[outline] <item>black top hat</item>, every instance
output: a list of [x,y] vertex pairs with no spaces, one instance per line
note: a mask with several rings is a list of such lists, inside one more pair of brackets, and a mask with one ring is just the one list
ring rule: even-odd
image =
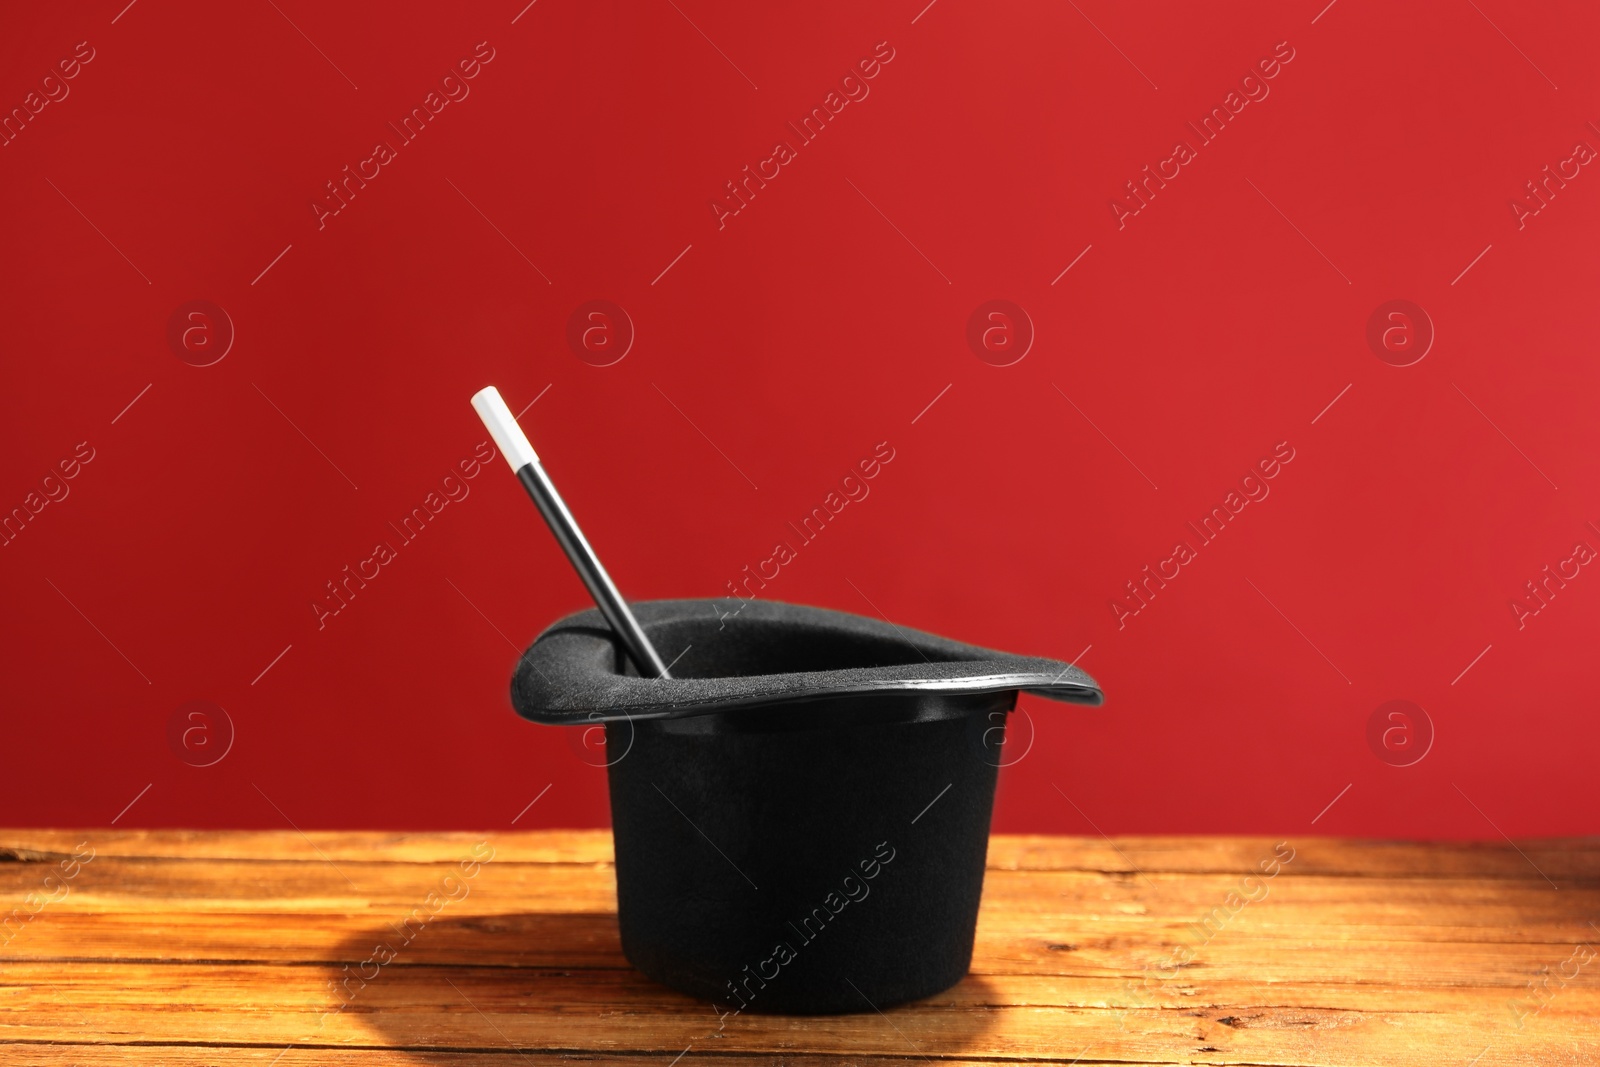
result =
[[1021,757],[1000,754],[1005,722],[1020,690],[1069,703],[1099,705],[1103,696],[1093,679],[1069,664],[976,647],[875,619],[805,606],[724,599],[635,603],[638,621],[669,666],[672,678],[641,678],[599,611],[584,611],[550,626],[521,657],[512,682],[513,703],[520,714],[544,724],[604,724],[616,859],[619,923],[624,954],[648,977],[713,1002],[722,1025],[743,1010],[804,1013],[868,1011],[939,992],[962,978],[970,962],[998,766]]
[[1104,700],[1096,681],[1074,666],[1050,659],[1017,655],[966,644],[880,620],[821,608],[766,601],[651,600],[631,605],[661,656],[672,661],[672,679],[640,678],[599,612],[591,609],[560,620],[541,634],[520,660],[512,685],[513,704],[524,717],[550,725],[699,716],[865,694],[955,695],[1028,692],[1062,702],[1099,706]]

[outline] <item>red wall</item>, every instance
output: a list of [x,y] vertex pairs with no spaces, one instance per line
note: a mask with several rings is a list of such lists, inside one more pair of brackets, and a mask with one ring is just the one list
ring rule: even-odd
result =
[[[0,105],[25,109],[0,154],[5,211],[3,508],[36,508],[0,548],[6,754],[0,809],[9,824],[286,827],[603,826],[605,783],[560,733],[516,719],[506,697],[515,650],[586,596],[500,461],[477,469],[472,391],[496,382],[522,421],[628,596],[717,596],[881,441],[897,458],[763,594],[870,614],[987,645],[1081,661],[1109,693],[1099,711],[1023,699],[1032,748],[1002,775],[999,828],[1067,832],[1234,831],[1488,837],[1596,830],[1594,649],[1600,615],[1597,327],[1597,12],[1591,5],[1235,3],[1205,12],[1181,4],[900,2],[866,7],[673,2],[239,6],[118,0],[0,15]],[[634,340],[618,363],[569,343],[569,318],[594,299],[626,309]],[[336,615],[313,607],[382,541],[394,554]],[[738,211],[711,206],[747,164],[770,177]],[[968,320],[991,299],[1022,309],[987,340]],[[440,511],[411,542],[390,526],[433,494]],[[433,93],[437,111],[411,142],[390,127]],[[811,143],[785,124],[830,103],[840,108]],[[1144,601],[1121,599],[1146,566],[1169,575]],[[341,203],[326,191],[347,165],[370,176]],[[1212,542],[1188,524],[1236,507]],[[1209,143],[1193,128],[1216,107],[1228,120]]]

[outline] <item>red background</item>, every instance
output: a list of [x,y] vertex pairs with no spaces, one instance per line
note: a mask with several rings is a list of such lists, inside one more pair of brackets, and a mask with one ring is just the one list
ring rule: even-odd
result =
[[[0,152],[5,360],[2,507],[16,508],[81,441],[95,458],[0,551],[6,762],[0,810],[16,824],[449,827],[604,825],[605,783],[560,733],[515,718],[506,693],[516,647],[587,599],[516,482],[497,459],[322,630],[311,604],[485,438],[467,398],[498,383],[525,427],[629,597],[717,596],[882,440],[897,458],[763,594],[870,614],[989,646],[1075,659],[1105,685],[1106,708],[1077,710],[1024,697],[1034,744],[1002,777],[997,829],[1075,832],[1241,831],[1488,837],[1596,830],[1594,649],[1600,582],[1586,567],[1520,629],[1510,600],[1581,541],[1600,548],[1596,263],[1600,178],[1587,166],[1520,228],[1509,201],[1581,141],[1596,147],[1595,8],[1572,1],[1535,12],[1501,1],[1184,4],[898,2],[869,7],[661,2],[342,5],[120,1],[7,10],[0,38],[0,104],[14,108],[84,39],[95,56]],[[1120,629],[1110,602],[1282,441],[1296,456],[1219,537]],[[895,58],[723,229],[708,204],[882,41]],[[1294,56],[1211,144],[1120,230],[1109,202],[1282,43]],[[483,41],[494,51],[468,88],[321,229],[311,203]],[[1390,366],[1365,341],[1368,316],[1394,298],[1424,307],[1437,338],[1420,363]],[[568,316],[596,298],[625,308],[637,338],[620,363],[596,368],[567,345]],[[991,298],[1023,307],[1037,335],[1023,360],[997,368],[967,346],[967,318]],[[1367,743],[1368,718],[1391,699],[1423,707],[1436,737],[1420,763],[1392,767]],[[220,305],[237,333],[225,359],[193,367],[168,344],[168,318],[192,299]],[[168,739],[175,709],[200,699],[223,707],[236,735],[220,763],[192,767]]]

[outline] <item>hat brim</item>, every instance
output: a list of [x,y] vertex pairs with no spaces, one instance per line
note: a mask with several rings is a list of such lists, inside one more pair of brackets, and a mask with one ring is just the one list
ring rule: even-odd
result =
[[525,718],[552,725],[689,717],[849,696],[1026,692],[1057,701],[1098,707],[1104,696],[1095,680],[1071,664],[1047,658],[1022,656],[971,645],[865,616],[773,601],[734,601],[723,599],[640,601],[631,607],[673,674],[672,679],[640,678],[598,611],[592,609],[564,618],[541,633],[519,660],[510,686],[513,706]]

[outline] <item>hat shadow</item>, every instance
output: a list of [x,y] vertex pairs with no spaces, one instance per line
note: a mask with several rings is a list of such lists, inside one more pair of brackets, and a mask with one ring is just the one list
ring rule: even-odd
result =
[[883,1009],[864,1001],[860,1013],[841,1015],[781,1015],[752,1009],[736,1013],[653,982],[633,968],[622,953],[615,911],[434,915],[423,925],[396,922],[369,926],[333,945],[326,969],[326,1009],[317,1030],[333,1042],[376,1045],[422,1059],[436,1059],[441,1051],[505,1049],[555,1054],[586,1050],[635,1053],[698,1051],[768,1053],[811,1051],[858,1054],[945,1056],[970,1051],[996,1024],[997,991],[987,977],[968,975],[952,989],[923,1000]]

